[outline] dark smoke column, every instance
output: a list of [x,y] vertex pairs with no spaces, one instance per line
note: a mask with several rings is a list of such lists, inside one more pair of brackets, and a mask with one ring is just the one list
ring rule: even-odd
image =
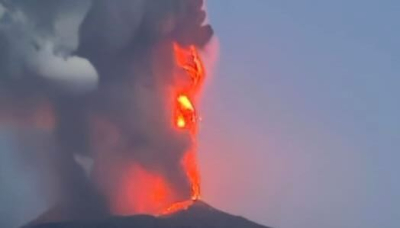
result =
[[[112,212],[116,214],[134,214],[138,213],[157,214],[161,213],[175,203],[192,199],[193,193],[193,183],[189,174],[194,172],[195,156],[187,151],[193,150],[193,138],[190,132],[177,129],[174,122],[175,108],[174,103],[181,92],[185,92],[188,98],[192,99],[192,92],[180,90],[187,87],[192,79],[190,74],[182,74],[183,67],[178,64],[176,47],[189,52],[188,66],[193,65],[198,56],[191,55],[191,51],[203,48],[212,37],[213,31],[209,25],[203,25],[206,15],[202,7],[204,1],[194,0],[99,0],[94,2],[80,29],[80,44],[76,54],[90,60],[98,72],[100,80],[98,89],[86,98],[87,117],[90,128],[90,154],[94,159],[94,170],[93,174],[100,192],[106,196]],[[192,164],[186,167],[184,160]]]

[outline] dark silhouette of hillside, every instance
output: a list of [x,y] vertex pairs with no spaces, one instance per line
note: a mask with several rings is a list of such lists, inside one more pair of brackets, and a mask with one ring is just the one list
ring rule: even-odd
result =
[[252,222],[239,216],[234,216],[216,209],[201,201],[197,201],[192,206],[185,210],[169,215],[157,217],[146,215],[138,215],[126,217],[112,217],[107,219],[95,221],[75,221],[59,223],[40,224],[40,225],[31,226],[28,228],[268,228],[268,227]]

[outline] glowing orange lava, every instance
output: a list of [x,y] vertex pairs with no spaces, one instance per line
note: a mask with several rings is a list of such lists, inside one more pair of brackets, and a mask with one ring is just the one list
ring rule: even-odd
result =
[[[205,70],[199,54],[195,46],[184,47],[174,44],[174,48],[177,66],[182,70],[180,74],[183,75],[177,75],[177,78],[188,77],[190,82],[181,88],[177,88],[176,94],[174,122],[176,127],[181,130],[187,130],[191,135],[193,142],[197,141],[196,140],[198,124],[198,116],[194,102],[205,77]],[[191,148],[185,155],[182,160],[182,165],[185,170],[191,185],[191,198],[187,201],[175,203],[167,209],[164,213],[171,213],[188,208],[194,201],[200,199],[200,176],[197,164],[196,155],[196,148]]]
[[122,178],[120,183],[124,186],[118,187],[119,191],[115,192],[114,204],[112,206],[113,212],[119,215],[146,214],[151,214],[156,215],[170,206],[174,201],[174,194],[169,184],[163,176],[150,172],[138,164],[127,164],[128,168],[124,170],[124,175],[117,178]]
[[183,47],[177,44],[174,44],[174,49],[176,61],[177,65],[185,71],[185,75],[189,77],[192,82],[184,88],[180,88],[189,96],[192,96],[197,94],[205,78],[205,70],[204,65],[201,59],[198,51],[196,47],[192,45],[188,47]]
[[191,100],[187,95],[181,94],[177,97],[176,103],[177,101],[176,108],[176,115],[175,113],[176,126],[181,129],[187,129],[191,132],[195,133],[196,127],[197,115]]
[[[186,48],[175,44],[174,47],[177,65],[184,70],[187,76],[189,76],[191,83],[182,88],[178,88],[176,109],[177,114],[176,116],[177,120],[183,119],[185,123],[184,126],[191,134],[193,141],[195,141],[197,134],[198,115],[195,108],[194,101],[195,97],[198,93],[203,81],[205,77],[205,70],[199,54],[195,46],[190,46]],[[200,175],[197,166],[195,148],[194,148],[186,154],[182,162],[188,176],[191,182],[192,188],[192,199],[199,199],[200,195]],[[178,128],[183,128],[178,125],[177,125]]]
[[181,161],[181,165],[187,176],[188,182],[190,185],[190,197],[186,201],[182,201],[182,196],[177,195],[174,189],[175,186],[171,186],[166,177],[161,174],[155,172],[151,172],[138,164],[127,164],[128,168],[124,171],[120,181],[115,181],[121,185],[120,190],[114,193],[113,212],[120,215],[145,214],[160,215],[164,215],[187,209],[195,201],[200,199],[200,176],[197,164],[196,153],[196,142],[198,123],[199,119],[195,104],[196,99],[205,76],[205,71],[198,52],[195,46],[184,47],[174,44],[174,49],[176,68],[174,77],[178,80],[173,90],[172,96],[173,101],[172,105],[173,115],[172,120],[173,126],[179,132],[188,132],[192,141],[192,147],[184,155]]

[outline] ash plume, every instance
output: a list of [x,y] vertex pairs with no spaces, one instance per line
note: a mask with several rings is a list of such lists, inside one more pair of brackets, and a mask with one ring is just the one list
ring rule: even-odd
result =
[[[206,18],[202,0],[1,0],[0,4],[0,119],[0,124],[12,122],[17,125],[49,128],[54,134],[56,149],[51,153],[54,175],[60,180],[57,187],[58,203],[38,220],[57,220],[79,217],[87,218],[111,214],[109,195],[116,191],[114,182],[125,165],[135,163],[166,178],[178,194],[177,199],[190,198],[190,185],[180,163],[182,156],[192,145],[190,137],[184,133],[177,133],[170,125],[172,110],[169,106],[170,90],[174,83],[174,56],[172,43],[176,42],[183,46],[193,45],[202,49],[214,35],[211,26],[203,24]],[[87,167],[76,160],[77,156],[91,160],[93,170],[90,177],[84,173]],[[32,116],[47,117],[44,124],[34,118],[31,122]]]

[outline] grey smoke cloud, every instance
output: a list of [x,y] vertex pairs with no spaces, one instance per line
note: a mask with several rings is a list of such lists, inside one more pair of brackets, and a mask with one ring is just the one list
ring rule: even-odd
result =
[[[71,201],[71,187],[65,188],[78,180],[80,169],[70,157],[61,155],[58,148],[49,146],[55,143],[54,133],[43,128],[49,128],[48,124],[39,123],[43,118],[51,122],[54,108],[45,108],[51,103],[57,102],[59,94],[79,94],[95,88],[98,80],[97,73],[88,60],[70,54],[78,46],[78,33],[79,25],[89,7],[89,1],[56,1],[47,6],[46,1],[1,1],[0,13],[0,120],[3,138],[0,167],[1,171],[0,186],[1,212],[0,223],[2,227],[18,227],[38,216],[61,199]],[[84,187],[78,186],[76,192],[84,192]],[[58,181],[65,178],[66,183]],[[69,8],[67,2],[71,4]]]
[[[35,0],[31,1],[16,1],[3,1],[3,15],[0,24],[0,44],[2,51],[0,55],[1,63],[1,77],[13,80],[17,78],[23,78],[36,76],[55,77],[54,80],[61,77],[68,81],[79,76],[84,79],[85,76],[93,78],[97,77],[93,68],[87,60],[79,59],[76,57],[72,62],[70,59],[70,53],[76,49],[78,44],[78,32],[79,25],[90,5],[90,1],[39,1]],[[53,68],[59,67],[62,69],[51,72],[47,72],[43,63],[47,61],[55,61],[59,64],[54,64]],[[72,71],[76,67],[83,68],[87,68],[86,73]],[[69,73],[65,68],[72,69]]]
[[[56,183],[56,190],[60,203],[41,218],[48,219],[102,216],[110,212],[106,200],[108,192],[102,192],[86,175],[84,169],[75,159],[76,155],[95,160],[93,166],[103,172],[110,170],[118,170],[120,164],[116,158],[139,163],[147,169],[164,175],[183,199],[190,196],[190,186],[180,163],[181,157],[192,145],[189,135],[175,132],[170,125],[172,109],[168,105],[169,90],[174,83],[172,75],[173,69],[173,51],[170,44],[173,40],[183,45],[193,44],[201,48],[211,39],[213,32],[209,25],[204,25],[205,13],[202,8],[203,1],[199,0],[75,0],[2,0],[0,8],[0,93],[8,95],[0,101],[1,119],[6,119],[8,123],[12,118],[2,117],[8,113],[24,112],[26,105],[32,106],[30,111],[38,109],[44,104],[51,106],[48,115],[53,117],[55,122],[53,128],[55,148],[50,157],[51,170],[60,182]],[[100,183],[109,191],[113,191],[114,181],[106,179]],[[103,141],[97,132],[107,132]],[[113,141],[108,139],[113,137],[113,132],[117,138]],[[20,118],[14,118],[15,122],[21,122]]]

